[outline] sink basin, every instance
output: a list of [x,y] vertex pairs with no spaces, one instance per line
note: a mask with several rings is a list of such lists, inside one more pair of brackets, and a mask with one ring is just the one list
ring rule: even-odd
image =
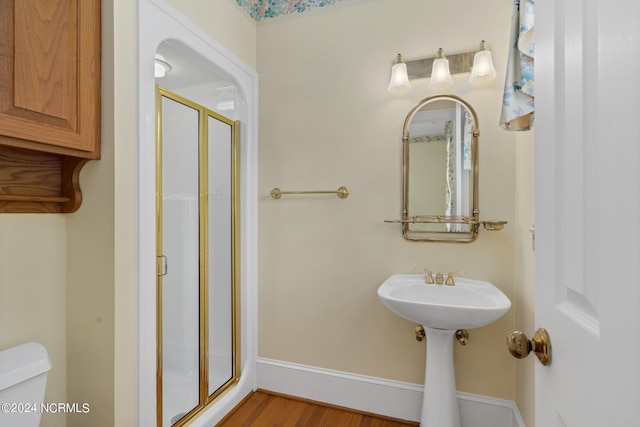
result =
[[425,284],[425,274],[398,274],[391,276],[382,283],[378,290],[378,295],[383,304],[397,315],[426,327],[449,330],[468,329],[482,327],[498,319],[510,309],[511,302],[496,286],[488,282],[459,277],[454,278],[455,286],[432,284]]
[[455,286],[432,284],[425,284],[425,274],[399,274],[388,277],[378,289],[378,295],[383,304],[393,312],[398,315],[423,326],[426,334],[426,358],[425,381],[420,427],[461,427],[461,419],[457,399],[453,358],[453,343],[456,330],[476,328],[486,325],[498,319],[507,312],[511,305],[510,300],[496,287],[492,283],[465,278],[455,277]]

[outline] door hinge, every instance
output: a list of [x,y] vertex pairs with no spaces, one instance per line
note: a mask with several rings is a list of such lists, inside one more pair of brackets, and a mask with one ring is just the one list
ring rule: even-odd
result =
[[167,256],[163,255],[159,255],[161,256],[157,256],[157,276],[163,276],[167,275],[168,269],[168,265]]

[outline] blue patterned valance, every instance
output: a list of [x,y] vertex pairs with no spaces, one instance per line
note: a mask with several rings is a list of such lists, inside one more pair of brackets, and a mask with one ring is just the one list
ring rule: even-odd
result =
[[238,5],[245,9],[255,21],[259,21],[264,18],[271,18],[286,14],[297,13],[301,13],[316,7],[323,7],[335,4],[338,1],[344,0],[236,0]]

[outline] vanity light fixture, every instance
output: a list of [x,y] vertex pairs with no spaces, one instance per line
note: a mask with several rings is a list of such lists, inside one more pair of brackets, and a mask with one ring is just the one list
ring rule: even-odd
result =
[[165,60],[164,56],[156,53],[155,56],[155,72],[154,74],[156,78],[160,78],[165,77],[166,73],[172,70],[171,65]]
[[[452,75],[472,72],[468,82],[473,84],[487,82],[496,78],[497,74],[493,65],[492,55],[484,39],[480,44],[480,50],[445,56],[441,47],[436,56],[427,58],[402,62],[402,56],[398,54],[396,61],[392,68],[392,76],[388,88],[390,92],[396,92],[400,88],[405,90],[410,88],[410,80],[426,78],[432,78],[429,87],[433,89],[443,89],[449,87],[452,83]],[[400,74],[406,68],[406,77]]]
[[431,79],[429,84],[429,88],[438,90],[445,89],[451,86],[453,83],[449,67],[449,61],[446,57],[442,48],[439,48],[432,66]]
[[473,65],[469,82],[473,84],[488,82],[496,78],[497,74],[492,61],[492,54],[484,40],[482,40],[480,44],[480,49],[474,56]]
[[399,92],[409,90],[411,87],[408,76],[407,71],[407,67],[402,58],[402,54],[398,54],[396,60],[395,64],[392,66],[391,77],[388,88],[388,92]]

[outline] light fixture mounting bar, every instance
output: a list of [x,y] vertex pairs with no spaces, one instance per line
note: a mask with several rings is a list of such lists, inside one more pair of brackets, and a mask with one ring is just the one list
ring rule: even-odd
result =
[[[465,73],[470,73],[473,65],[474,55],[478,52],[474,51],[457,54],[447,54],[446,57],[449,61],[450,75]],[[406,61],[408,78],[411,80],[431,77],[432,66],[435,56],[423,59]]]

